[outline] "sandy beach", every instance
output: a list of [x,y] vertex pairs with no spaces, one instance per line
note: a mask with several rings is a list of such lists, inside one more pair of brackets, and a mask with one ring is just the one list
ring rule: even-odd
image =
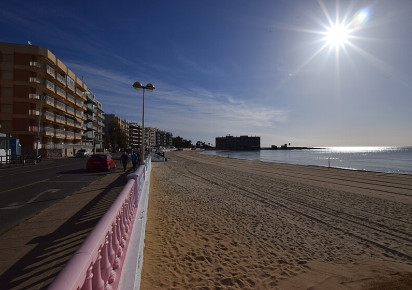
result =
[[412,289],[412,175],[402,175],[355,171],[318,167],[259,162],[204,155],[194,151],[167,152],[168,163],[153,163],[152,171],[141,289]]

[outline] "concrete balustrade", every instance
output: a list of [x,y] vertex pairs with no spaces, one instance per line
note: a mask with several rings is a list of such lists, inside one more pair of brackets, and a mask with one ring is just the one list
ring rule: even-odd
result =
[[[128,255],[128,274],[133,281],[121,282],[134,286],[136,277],[140,284],[140,272],[136,275],[136,270],[141,271],[144,240],[144,230],[147,202],[148,187],[150,175],[150,159],[145,165],[141,165],[134,173],[128,175],[128,181],[118,197],[107,212],[101,219],[90,234],[49,287],[50,290],[75,289],[93,290],[98,289],[118,289],[120,281],[125,279],[121,277],[126,257]],[[133,244],[132,250],[128,252],[131,239]],[[138,284],[135,289],[140,288]]]

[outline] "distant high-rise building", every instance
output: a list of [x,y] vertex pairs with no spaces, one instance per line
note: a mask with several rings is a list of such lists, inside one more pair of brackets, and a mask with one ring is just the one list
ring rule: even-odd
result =
[[259,150],[260,148],[260,137],[254,137],[244,136],[236,137],[228,135],[229,136],[223,137],[216,137],[216,150]]
[[163,148],[168,148],[172,146],[173,144],[173,139],[172,141],[173,135],[172,133],[160,130],[157,130],[156,141],[156,147],[158,148],[165,147]]
[[129,146],[133,148],[141,148],[142,146],[142,129],[141,125],[136,122],[129,121],[128,124],[128,132],[129,132],[128,136]]

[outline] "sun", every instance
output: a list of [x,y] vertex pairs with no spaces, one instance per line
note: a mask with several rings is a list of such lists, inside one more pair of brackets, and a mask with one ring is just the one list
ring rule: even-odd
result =
[[350,42],[351,35],[351,31],[350,30],[347,26],[342,23],[337,23],[339,24],[330,25],[332,26],[328,27],[324,34],[325,34],[325,36],[323,40],[326,42],[326,45],[332,48],[336,48],[343,47]]

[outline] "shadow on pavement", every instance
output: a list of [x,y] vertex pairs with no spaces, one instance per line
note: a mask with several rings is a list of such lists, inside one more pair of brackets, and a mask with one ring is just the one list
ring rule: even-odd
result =
[[7,270],[3,274],[0,278],[0,289],[45,289],[56,277],[59,272],[64,266],[100,219],[106,212],[126,184],[128,171],[119,176],[115,181],[110,184],[90,202],[63,224],[63,225],[50,235],[35,237],[28,243],[37,245],[34,249],[29,252]]

